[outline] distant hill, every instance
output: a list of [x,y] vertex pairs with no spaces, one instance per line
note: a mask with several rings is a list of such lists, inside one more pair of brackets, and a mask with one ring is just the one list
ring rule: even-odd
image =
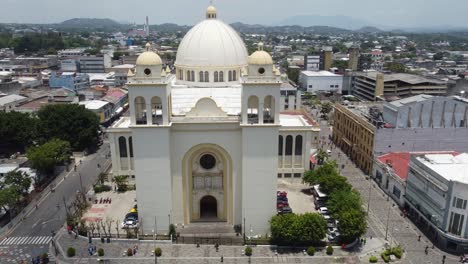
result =
[[78,27],[89,28],[93,28],[106,27],[104,28],[113,27],[117,27],[121,26],[121,24],[111,19],[88,18],[73,18],[59,23],[59,26],[66,27],[74,28]]
[[295,16],[287,18],[275,24],[276,26],[285,25],[297,25],[306,27],[315,26],[326,26],[345,29],[350,30],[355,30],[371,25],[371,23],[360,19],[344,16],[330,16],[308,15],[302,15],[300,16]]
[[357,30],[355,30],[355,32],[364,33],[380,33],[384,31],[376,27],[366,26],[367,27],[363,27]]
[[280,33],[305,33],[325,35],[332,34],[344,34],[352,32],[346,29],[339,28],[326,26],[313,26],[305,27],[297,25],[273,26],[257,25],[259,24],[252,25],[237,22],[235,23],[229,24],[238,31],[243,33],[252,34]]

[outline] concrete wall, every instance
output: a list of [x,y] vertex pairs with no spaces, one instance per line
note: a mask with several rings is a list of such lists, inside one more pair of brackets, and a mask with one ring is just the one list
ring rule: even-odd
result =
[[403,128],[401,129],[377,129],[375,133],[374,146],[374,154],[379,155],[390,152],[402,151],[406,152],[419,151],[448,151],[452,150],[460,152],[468,152],[468,128]]
[[[343,76],[307,76],[301,72],[299,82],[302,89],[306,89],[309,92],[326,92],[330,91],[337,92],[341,93],[343,85]],[[308,86],[312,85],[312,87]],[[329,86],[333,85],[333,87]],[[336,84],[338,87],[336,88]]]
[[242,200],[243,216],[246,222],[246,229],[248,233],[251,227],[253,229],[252,235],[259,234],[264,234],[269,232],[269,221],[272,216],[276,214],[276,198],[277,180],[276,182],[277,166],[278,138],[278,129],[273,127],[258,127],[243,127],[242,132]]

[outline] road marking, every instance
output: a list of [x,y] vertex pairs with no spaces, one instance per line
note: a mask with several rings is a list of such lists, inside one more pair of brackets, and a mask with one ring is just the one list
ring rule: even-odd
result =
[[34,236],[30,237],[11,237],[3,239],[0,243],[0,245],[18,245],[37,244],[47,244],[52,240],[52,236]]

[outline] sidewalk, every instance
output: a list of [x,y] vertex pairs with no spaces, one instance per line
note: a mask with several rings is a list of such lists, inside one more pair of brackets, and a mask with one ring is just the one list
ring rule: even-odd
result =
[[[93,244],[98,248],[103,248],[105,253],[105,257],[90,256],[88,252],[89,243],[87,238],[81,237],[75,239],[73,235],[68,234],[63,228],[57,234],[55,239],[58,250],[60,254],[56,258],[62,263],[81,263],[84,261],[92,263],[96,262],[98,258],[105,259],[110,261],[106,263],[154,263],[154,258],[152,251],[156,246],[162,249],[162,257],[158,258],[158,263],[219,263],[222,255],[224,258],[224,263],[248,263],[248,257],[243,255],[244,246],[219,246],[219,252],[217,252],[213,245],[201,245],[198,247],[192,244],[179,244],[155,243],[152,241],[138,241],[118,240],[114,239],[109,243],[103,243],[99,240],[94,239]],[[313,257],[305,255],[302,251],[283,253],[276,253],[276,246],[258,246],[253,248],[252,263],[330,263],[334,262],[347,263],[359,263],[359,259],[355,252],[350,252],[342,250],[338,247],[334,247],[334,254],[331,256],[326,255],[325,250],[318,251]],[[64,255],[69,247],[76,248],[76,257],[70,259]],[[124,254],[128,248],[134,248],[136,245],[138,249],[135,256],[129,257]],[[370,243],[361,250],[373,250],[371,245],[380,247],[378,239],[374,244]],[[52,246],[50,252],[54,253]]]

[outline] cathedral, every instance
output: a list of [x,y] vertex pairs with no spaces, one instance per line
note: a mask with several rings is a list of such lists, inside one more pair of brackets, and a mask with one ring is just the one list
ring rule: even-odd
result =
[[263,45],[259,42],[258,50],[249,55],[242,39],[233,28],[219,20],[216,8],[210,5],[206,12],[206,18],[195,26],[185,35],[178,48],[174,71],[167,70],[156,51],[148,43],[145,51],[138,57],[134,71],[129,72],[128,81],[130,116],[119,119],[108,130],[113,164],[112,175],[129,175],[131,180],[135,182],[140,223],[143,233],[151,233],[156,218],[159,232],[167,232],[170,222],[180,227],[202,222],[222,222],[231,226],[243,224],[250,227],[256,235],[269,233],[269,219],[276,214],[276,195],[278,178],[285,180],[299,180],[310,165],[310,150],[316,145],[319,129],[315,122],[303,111],[296,109],[294,102],[300,99],[280,93],[287,80],[276,67],[269,53],[263,50]]

